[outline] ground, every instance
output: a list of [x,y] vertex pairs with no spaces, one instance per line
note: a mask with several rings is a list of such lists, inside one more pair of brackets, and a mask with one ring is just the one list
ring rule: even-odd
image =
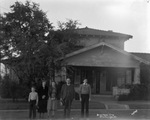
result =
[[[103,109],[99,110],[95,109],[97,110],[90,110],[90,115],[89,119],[91,120],[95,119],[94,120],[104,119],[108,120],[106,119],[120,120],[125,119],[123,120],[128,120],[133,119],[131,120],[140,119],[138,120],[146,119],[150,119],[150,110],[146,110],[142,109],[138,110],[105,110]],[[28,119],[28,110],[12,110],[2,111],[1,109],[0,114],[0,120],[23,120]],[[71,115],[71,119],[78,120],[80,119],[80,110],[78,109],[74,109],[76,110],[72,110]],[[55,119],[59,120],[63,119],[63,112],[62,110],[58,110],[56,113]],[[48,119],[46,114],[44,120]],[[37,114],[37,119],[39,119],[38,115]]]
[[[93,97],[91,102],[90,100],[90,115],[89,119],[92,120],[97,120],[102,119],[106,120],[110,119],[117,120],[128,120],[133,119],[131,120],[140,119],[138,120],[146,119],[150,119],[150,102],[148,101],[118,101],[111,97],[107,97],[95,98]],[[24,100],[18,100],[17,102],[13,103],[11,99],[1,99],[0,102],[0,120],[24,120],[28,119],[28,112],[29,114],[28,107],[28,102]],[[81,101],[77,100],[73,102],[72,107],[71,115],[71,119],[75,120],[79,120],[80,118],[80,102]],[[59,106],[59,101],[58,104],[58,108],[55,117],[55,119],[59,120],[63,119],[63,107]],[[48,119],[46,114],[44,119]],[[37,114],[37,119],[39,119],[38,112]]]

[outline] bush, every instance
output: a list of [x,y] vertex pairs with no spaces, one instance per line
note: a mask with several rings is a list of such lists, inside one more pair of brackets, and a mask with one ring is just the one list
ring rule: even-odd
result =
[[30,90],[27,86],[23,84],[21,85],[19,84],[15,81],[10,80],[8,76],[5,76],[1,82],[0,87],[0,96],[3,98],[12,98],[13,100],[14,101],[18,99],[19,98],[27,98],[30,91]]
[[145,84],[137,84],[133,85],[125,85],[120,88],[125,88],[130,89],[130,93],[128,95],[122,94],[124,95],[119,95],[118,97],[118,101],[129,100],[149,100],[150,98],[150,83],[149,85]]
[[135,84],[137,85],[132,85],[130,89],[129,99],[134,100],[141,100],[146,99],[146,98],[148,95],[148,86],[144,84]]
[[11,89],[9,89],[11,84],[8,76],[4,76],[4,77],[1,82],[0,87],[0,96],[3,98],[10,98],[11,97],[10,90]]

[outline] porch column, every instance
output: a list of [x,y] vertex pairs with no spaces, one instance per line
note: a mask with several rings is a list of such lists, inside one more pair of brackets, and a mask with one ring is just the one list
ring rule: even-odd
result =
[[134,77],[133,85],[134,84],[140,84],[140,68],[135,68]]
[[62,80],[66,80],[66,67],[62,67],[61,72],[61,74]]

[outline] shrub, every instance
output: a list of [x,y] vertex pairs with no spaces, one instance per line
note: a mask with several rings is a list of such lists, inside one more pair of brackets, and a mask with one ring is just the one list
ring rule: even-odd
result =
[[5,76],[1,82],[0,87],[0,96],[3,98],[12,98],[13,100],[14,101],[19,98],[27,98],[30,91],[30,89],[26,86],[28,85],[22,84],[21,85],[19,84],[15,81],[10,80],[8,76]]
[[10,98],[11,97],[10,90],[11,89],[9,89],[11,84],[8,76],[4,76],[4,77],[1,82],[0,87],[0,96],[3,98]]
[[150,83],[149,85],[145,84],[137,84],[133,85],[124,85],[120,88],[125,88],[130,89],[130,93],[128,95],[122,94],[124,95],[119,95],[118,97],[118,101],[129,100],[146,100],[150,99]]
[[134,100],[140,100],[145,99],[148,94],[148,89],[147,85],[143,84],[134,84],[136,85],[132,85],[130,89],[129,99]]

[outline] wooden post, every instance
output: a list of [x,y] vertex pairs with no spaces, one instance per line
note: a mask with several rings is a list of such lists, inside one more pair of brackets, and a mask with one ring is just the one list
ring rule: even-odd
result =
[[67,72],[66,74],[67,70],[66,72],[66,67],[62,67],[61,72],[61,78],[62,76],[63,80],[66,80],[66,78]]
[[140,84],[140,68],[135,68],[134,77],[133,85],[134,84]]

